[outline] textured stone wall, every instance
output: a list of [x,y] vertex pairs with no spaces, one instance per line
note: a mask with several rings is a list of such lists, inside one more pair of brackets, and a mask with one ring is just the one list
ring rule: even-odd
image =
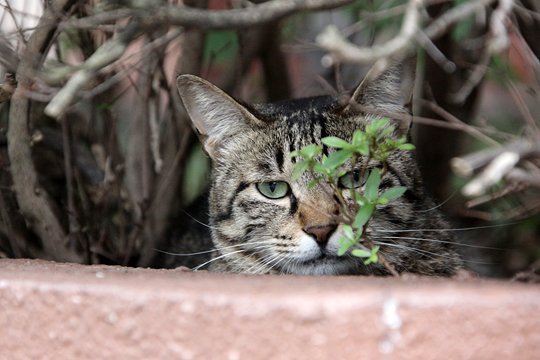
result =
[[0,359],[379,359],[540,359],[540,286],[473,279],[464,281],[427,278],[401,278],[256,276],[215,274],[177,270],[155,270],[99,266],[85,266],[26,260],[0,260]]

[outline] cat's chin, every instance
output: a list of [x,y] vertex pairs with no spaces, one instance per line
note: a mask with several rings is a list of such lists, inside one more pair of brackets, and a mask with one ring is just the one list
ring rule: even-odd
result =
[[341,257],[333,256],[321,256],[321,257],[307,261],[290,264],[283,269],[286,273],[298,275],[348,275],[355,274],[357,270],[353,263]]

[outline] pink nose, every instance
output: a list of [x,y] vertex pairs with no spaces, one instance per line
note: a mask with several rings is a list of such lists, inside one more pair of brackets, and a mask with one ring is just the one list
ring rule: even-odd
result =
[[338,227],[334,224],[328,224],[326,225],[319,225],[309,226],[303,229],[306,233],[314,237],[315,241],[321,246],[325,245],[328,241],[330,234]]

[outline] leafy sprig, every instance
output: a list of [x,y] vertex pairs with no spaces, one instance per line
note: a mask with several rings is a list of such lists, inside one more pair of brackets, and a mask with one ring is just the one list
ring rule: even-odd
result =
[[[406,137],[396,137],[396,128],[387,117],[371,121],[364,129],[355,130],[350,142],[335,136],[326,137],[321,139],[321,143],[334,150],[327,155],[323,153],[322,145],[316,144],[310,144],[290,154],[297,160],[292,173],[293,180],[299,179],[306,171],[311,173],[313,178],[309,184],[310,188],[323,181],[329,185],[339,204],[339,213],[337,217],[342,226],[343,237],[339,240],[340,244],[338,251],[339,256],[349,253],[353,256],[362,258],[366,265],[381,262],[392,274],[398,274],[379,252],[379,246],[374,245],[370,239],[365,235],[365,231],[378,206],[389,204],[403,195],[407,189],[402,186],[392,187],[381,193],[380,188],[381,180],[385,173],[388,158],[395,151],[405,151],[415,149],[414,145],[408,143]],[[374,168],[370,170],[365,181],[362,186],[350,189],[351,201],[346,200],[342,189],[339,185],[339,179],[349,171],[357,169],[359,159],[363,159],[359,179],[365,179],[370,161],[375,160],[382,164],[382,169]]]

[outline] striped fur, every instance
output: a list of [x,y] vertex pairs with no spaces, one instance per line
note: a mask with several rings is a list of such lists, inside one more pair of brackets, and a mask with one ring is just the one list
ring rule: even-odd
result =
[[[213,163],[212,181],[209,199],[209,221],[216,253],[210,268],[215,271],[261,274],[280,273],[324,275],[337,274],[368,274],[385,275],[388,271],[380,264],[365,266],[360,259],[347,255],[340,257],[336,255],[341,235],[340,225],[335,223],[336,204],[326,184],[308,188],[313,175],[306,173],[296,181],[292,181],[291,176],[294,164],[290,152],[312,143],[320,144],[321,137],[334,136],[350,140],[354,131],[365,126],[373,116],[350,105],[344,106],[331,97],[317,97],[249,107],[240,104],[211,84],[197,77],[185,75],[178,78],[178,86],[181,97]],[[381,246],[381,252],[398,271],[432,275],[452,275],[461,265],[461,260],[449,244],[454,241],[446,223],[438,210],[432,210],[434,203],[425,193],[413,152],[401,151],[391,155],[388,162],[388,171],[382,180],[382,189],[394,186],[405,186],[409,189],[403,197],[377,210],[366,232],[370,239]],[[352,99],[364,108],[391,112],[406,113],[405,106],[410,97],[411,86],[404,84],[406,66],[398,65],[391,68],[370,83],[363,83]],[[280,199],[268,199],[257,190],[256,184],[264,181],[285,181],[290,187],[288,194]],[[326,226],[338,226],[321,245],[305,230],[311,227]],[[367,165],[372,168],[381,165],[373,162]]]

